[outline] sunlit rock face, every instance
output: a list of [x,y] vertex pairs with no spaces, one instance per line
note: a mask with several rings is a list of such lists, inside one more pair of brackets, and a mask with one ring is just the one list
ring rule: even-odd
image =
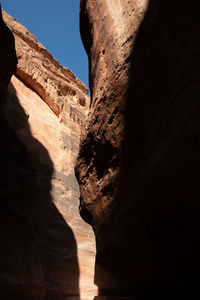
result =
[[[92,299],[96,292],[96,288],[93,282],[94,278],[94,265],[95,247],[94,236],[90,226],[81,219],[78,211],[79,199],[79,187],[74,174],[74,166],[79,148],[80,133],[84,126],[88,111],[89,103],[88,90],[75,76],[70,70],[61,66],[41,44],[20,24],[10,16],[3,12],[4,20],[14,34],[18,62],[16,73],[12,78],[5,92],[5,108],[1,115],[1,190],[1,201],[5,207],[2,211],[2,221],[0,227],[1,240],[0,251],[1,258],[0,265],[0,289],[2,293],[2,299],[54,299],[63,299],[69,296],[73,299]],[[11,70],[6,82],[7,84],[11,76],[15,71],[16,63],[12,65],[10,57],[7,62],[11,64]],[[9,55],[9,50],[2,43],[1,50],[2,55]],[[15,53],[12,39],[12,53]],[[0,70],[4,69],[3,63]]]
[[199,200],[200,134],[200,112],[199,108],[200,90],[200,36],[199,1],[173,1],[169,0],[131,1],[96,1],[81,1],[81,28],[82,38],[89,57],[90,67],[91,107],[85,129],[82,135],[80,152],[76,170],[81,190],[81,215],[94,227],[97,243],[97,250],[95,280],[99,287],[101,296],[121,295],[133,297],[137,299],[181,299],[187,297],[193,299],[199,298],[199,269],[200,265],[199,252],[200,204]]
[[65,105],[64,99],[72,99],[74,96],[74,100],[86,107],[89,105],[88,88],[68,69],[60,65],[41,43],[23,26],[13,18],[7,14],[4,14],[4,20],[11,27],[16,39],[16,46],[18,59],[17,76],[27,84],[40,95],[43,100],[47,103],[54,112],[57,115],[61,114]]

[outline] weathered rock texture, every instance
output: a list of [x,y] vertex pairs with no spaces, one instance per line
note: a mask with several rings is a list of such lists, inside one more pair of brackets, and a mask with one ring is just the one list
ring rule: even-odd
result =
[[[135,38],[138,27],[144,14],[147,1],[114,1],[81,1],[80,29],[82,34],[82,39],[89,57],[90,67],[90,85],[92,97],[91,109],[87,121],[87,126],[83,134],[83,140],[79,156],[77,175],[81,184],[81,195],[84,200],[81,205],[82,215],[89,222],[95,224],[95,229],[98,230],[98,226],[106,221],[111,210],[112,200],[115,196],[119,172],[119,164],[120,148],[124,124],[123,114],[125,107],[125,97],[129,78],[130,60],[133,42]],[[91,217],[89,212],[95,213],[95,218]]]
[[81,2],[81,28],[82,38],[89,57],[90,65],[90,86],[92,95],[91,106],[86,128],[83,134],[76,172],[80,183],[81,191],[81,207],[82,215],[93,227],[96,235],[97,249],[95,281],[99,287],[101,295],[121,295],[133,297],[137,299],[182,299],[186,297],[193,299],[199,298],[199,270],[200,266],[199,251],[200,207],[199,196],[200,138],[200,21],[198,13],[200,8],[200,1],[178,1],[164,0],[134,1],[88,0]]
[[[96,282],[100,289],[105,289],[111,291],[117,289],[117,294],[121,287],[122,283],[121,278],[117,278],[110,268],[105,267],[100,252],[102,248],[103,253],[108,245],[108,243],[105,233],[109,228],[110,221],[113,222],[112,217],[112,211],[118,196],[119,175],[121,143],[124,129],[124,114],[127,90],[130,72],[131,58],[133,42],[145,11],[147,1],[114,1],[105,0],[103,1],[81,1],[80,22],[80,28],[83,42],[89,57],[90,67],[90,86],[92,98],[91,107],[88,117],[86,127],[83,133],[81,147],[77,164],[77,176],[79,180],[81,191],[81,215],[88,223],[92,224],[96,234],[97,240],[97,247]],[[113,260],[115,250],[118,256],[120,253],[116,250],[121,242],[115,241],[117,233],[110,238],[111,250],[108,260],[112,266]],[[120,264],[115,262],[115,267],[120,269]]]
[[63,108],[65,104],[65,99],[73,99],[81,105],[87,107],[89,103],[89,97],[87,96],[88,90],[86,86],[78,79],[75,76],[70,70],[60,65],[40,42],[22,25],[9,15],[5,14],[4,17],[5,22],[11,27],[16,39],[16,47],[18,54],[18,65],[16,74],[37,93],[41,96],[41,97],[58,116],[63,112]]
[[[71,71],[61,66],[41,44],[20,24],[10,16],[3,12],[3,16],[6,23],[14,33],[18,60],[17,70],[14,44],[14,39],[10,31],[1,20],[0,33],[2,37],[0,61],[1,97],[1,103],[5,101],[5,107],[1,106],[1,145],[0,149],[1,161],[0,197],[2,203],[0,233],[1,238],[0,253],[0,290],[2,299],[64,299],[68,297],[75,299],[91,299],[97,293],[93,282],[95,247],[93,233],[89,225],[82,221],[78,212],[79,188],[74,173],[74,165],[79,147],[79,137],[87,116],[89,103],[88,90],[74,75]],[[16,69],[16,75],[9,79]]]

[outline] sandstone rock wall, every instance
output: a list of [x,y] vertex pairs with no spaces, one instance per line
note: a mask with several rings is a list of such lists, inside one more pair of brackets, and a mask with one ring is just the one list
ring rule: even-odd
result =
[[100,294],[108,298],[121,295],[139,299],[182,299],[186,297],[193,299],[199,298],[199,248],[200,210],[199,195],[200,133],[199,129],[200,69],[199,61],[200,36],[199,1],[173,1],[169,0],[129,1],[115,1],[115,5],[110,0],[96,1],[81,1],[81,26],[82,38],[89,57],[90,67],[90,87],[92,91],[91,107],[86,128],[82,136],[81,147],[76,170],[81,190],[81,206],[82,216],[94,227],[97,243],[97,252],[95,274],[95,280],[100,290]]
[[3,12],[4,20],[14,34],[18,61],[16,72],[6,90],[6,86],[16,67],[16,58],[12,34],[2,22],[7,34],[12,52],[10,53],[5,44],[1,43],[1,57],[7,55],[8,59],[1,58],[1,76],[4,71],[4,65],[8,74],[4,90],[1,94],[1,100],[5,102],[5,107],[1,115],[1,186],[0,190],[3,209],[0,231],[1,236],[0,287],[2,299],[63,299],[67,297],[71,299],[92,299],[96,292],[96,288],[93,282],[94,274],[95,245],[93,233],[89,226],[80,218],[78,209],[79,201],[79,187],[74,174],[74,166],[79,147],[79,138],[87,116],[89,104],[88,90],[75,76],[71,71],[61,66],[41,44],[20,24],[10,16]]
[[63,110],[63,106],[65,105],[65,98],[72,100],[79,103],[83,106],[89,106],[88,88],[78,79],[75,76],[69,69],[60,65],[43,45],[22,25],[9,15],[5,13],[3,15],[5,21],[12,30],[16,39],[16,46],[18,59],[17,76],[39,94],[44,101],[46,101],[50,108],[54,111],[56,115],[60,115]]
[[[96,282],[101,290],[106,289],[105,295],[112,293],[120,295],[123,284],[122,280],[117,278],[116,274],[112,271],[112,267],[106,267],[103,259],[97,257],[104,255],[100,251],[105,252],[107,246],[111,244],[110,249],[110,254],[107,259],[114,268],[121,268],[118,262],[112,259],[115,255],[113,251],[118,253],[119,241],[113,241],[118,233],[113,234],[109,236],[110,242],[107,241],[106,233],[109,228],[110,222],[114,222],[112,212],[115,207],[118,194],[120,179],[119,179],[121,152],[121,144],[124,132],[124,121],[129,78],[130,78],[131,58],[133,45],[139,25],[141,22],[147,6],[147,1],[111,1],[107,0],[99,1],[89,1],[81,1],[80,20],[80,29],[84,45],[88,55],[90,67],[90,88],[92,97],[90,109],[86,124],[86,127],[82,134],[81,141],[81,146],[77,163],[76,172],[77,177],[80,184],[81,194],[80,202],[81,200],[80,212],[83,219],[93,226],[96,235],[97,241]],[[123,273],[125,281],[127,278]]]
[[[98,219],[102,225],[111,210],[112,200],[115,196],[118,179],[119,168],[120,148],[124,125],[124,118],[125,100],[130,72],[130,59],[132,51],[133,42],[136,36],[136,32],[144,14],[147,3],[147,1],[114,1],[105,0],[103,1],[81,1],[80,22],[80,28],[82,35],[83,42],[89,57],[90,67],[90,88],[92,97],[91,104],[91,108],[87,119],[86,128],[82,136],[82,143],[79,156],[77,171],[77,176],[80,182],[81,194],[84,200],[81,207],[81,215],[89,222],[95,224],[95,230],[98,230]],[[90,211],[94,212],[95,218],[91,221]]]

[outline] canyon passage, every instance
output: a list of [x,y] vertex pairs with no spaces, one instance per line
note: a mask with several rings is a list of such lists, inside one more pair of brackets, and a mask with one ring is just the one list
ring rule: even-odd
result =
[[87,87],[68,69],[60,65],[44,46],[23,26],[3,10],[0,20],[0,37],[1,41],[0,58],[0,183],[1,214],[0,237],[0,290],[2,299],[94,299],[98,300],[147,299],[199,299],[199,274],[200,262],[199,255],[200,203],[199,199],[200,139],[200,89],[200,67],[199,62],[200,34],[199,1],[193,0],[189,3],[185,0],[80,0],[80,31],[89,62],[90,99]]

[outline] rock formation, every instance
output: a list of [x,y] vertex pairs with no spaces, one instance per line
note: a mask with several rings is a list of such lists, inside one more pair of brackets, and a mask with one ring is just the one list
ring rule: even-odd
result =
[[137,299],[182,299],[186,297],[193,299],[199,298],[199,269],[200,265],[199,254],[200,204],[199,200],[200,134],[199,122],[200,76],[199,54],[200,46],[200,20],[198,14],[200,7],[199,1],[148,0],[116,0],[81,0],[80,22],[82,39],[89,57],[90,71],[91,106],[86,125],[81,140],[81,146],[76,171],[81,191],[81,215],[93,227],[96,236],[97,248],[95,280],[102,296],[125,296]]
[[[95,6],[93,1],[81,1],[80,22],[80,28],[84,45],[89,57],[90,67],[90,88],[92,97],[91,108],[88,116],[85,130],[82,135],[82,140],[81,147],[77,164],[76,173],[79,180],[81,192],[81,215],[88,223],[92,225],[96,234],[97,244],[96,281],[100,289],[106,289],[105,294],[109,294],[117,288],[116,294],[118,295],[121,287],[120,279],[119,281],[110,269],[103,265],[105,262],[101,258],[99,259],[101,248],[103,253],[109,245],[105,234],[109,227],[109,222],[113,222],[112,217],[113,206],[118,196],[119,176],[121,143],[124,129],[124,113],[126,101],[126,97],[130,71],[132,47],[138,27],[142,20],[146,7],[147,1],[111,1],[95,1]],[[114,256],[113,249],[115,245],[119,247],[120,242],[114,242],[117,236],[109,237],[112,249],[109,256],[108,261],[113,264],[111,257]],[[119,268],[119,263],[115,261],[115,267]]]
[[[27,29],[3,11],[4,23],[1,17],[0,32],[1,45],[0,54],[0,87],[1,113],[0,117],[1,127],[0,149],[1,163],[0,196],[2,205],[0,232],[1,241],[0,250],[0,290],[2,299],[64,299],[68,297],[72,299],[93,299],[97,289],[93,283],[95,247],[93,233],[89,226],[80,218],[78,209],[79,199],[79,188],[74,173],[74,165],[79,147],[79,138],[87,116],[90,99],[87,95],[88,91],[85,85],[79,81],[71,71],[61,66]],[[14,45],[15,36],[16,54]]]

